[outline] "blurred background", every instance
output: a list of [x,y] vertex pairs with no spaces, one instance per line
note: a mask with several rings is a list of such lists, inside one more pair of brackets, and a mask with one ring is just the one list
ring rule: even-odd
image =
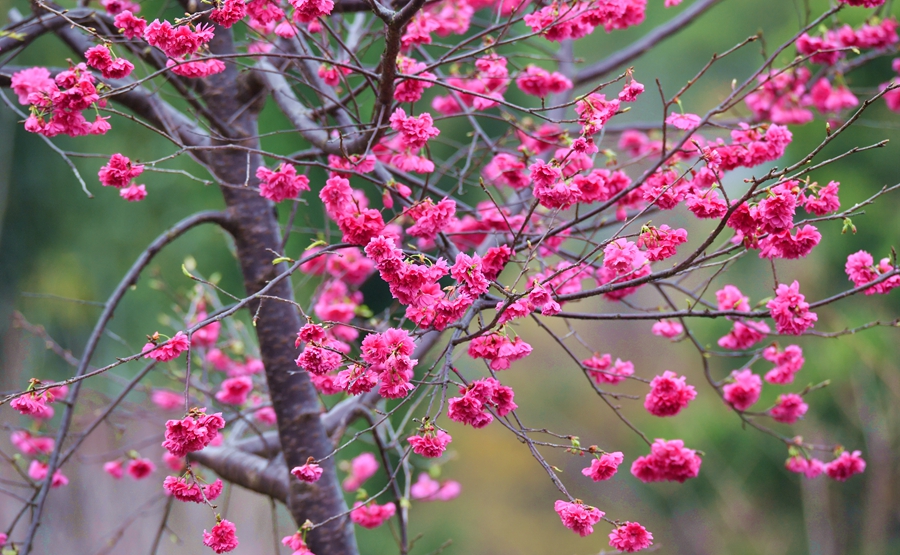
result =
[[[650,417],[639,402],[624,401],[624,413],[651,438],[683,438],[688,446],[705,452],[701,476],[684,484],[641,484],[626,469],[647,447],[597,399],[558,346],[530,324],[517,330],[536,350],[500,377],[515,390],[524,425],[580,436],[582,444],[626,453],[622,471],[609,482],[594,484],[579,474],[590,460],[556,451],[545,453],[573,494],[617,519],[639,521],[653,533],[659,554],[900,554],[900,335],[897,328],[877,328],[840,339],[799,338],[807,360],[795,388],[829,379],[832,385],[809,396],[810,413],[792,428],[776,424],[782,433],[861,450],[869,465],[865,473],[840,484],[823,477],[809,481],[782,469],[787,453],[781,442],[742,426],[704,381],[698,355],[687,343],[672,344],[649,333],[651,322],[578,323],[574,326],[596,351],[633,361],[638,375],[648,378],[671,369],[698,387],[699,397],[677,418]],[[13,310],[45,328],[64,347],[78,355],[101,308],[75,299],[102,303],[145,245],[166,228],[194,211],[222,207],[219,190],[176,173],[144,173],[148,199],[128,204],[95,180],[101,158],[73,159],[96,198],[88,199],[64,161],[37,137],[24,131],[18,117],[4,106],[0,120],[0,392],[25,388],[28,378],[62,379],[72,371],[36,337],[10,325]],[[509,555],[526,553],[591,554],[607,549],[606,524],[584,539],[561,527],[552,505],[560,496],[526,448],[497,423],[479,431],[448,424],[454,440],[440,477],[460,481],[463,493],[451,503],[414,503],[410,534],[416,538],[413,554]],[[102,463],[132,448],[160,462],[160,416],[146,412],[147,389],[135,390],[115,421],[98,429],[66,469],[70,485],[52,492],[40,537],[38,553],[148,553],[166,502],[159,496],[163,467],[149,481],[114,481],[101,471]],[[634,63],[635,75],[649,90],[620,121],[659,121],[661,110],[654,79],[671,95],[711,57],[761,30],[766,38],[717,63],[682,100],[686,112],[704,113],[761,64],[761,48],[770,52],[828,4],[811,0],[725,0],[681,33]],[[119,308],[94,361],[107,362],[138,350],[153,330],[169,333],[181,327],[175,308],[193,284],[180,271],[189,256],[200,275],[214,276],[225,289],[239,295],[243,289],[226,236],[211,226],[194,230],[160,254]],[[780,281],[800,280],[808,300],[826,297],[850,287],[842,268],[848,254],[863,249],[884,258],[900,238],[897,195],[884,198],[853,220],[859,232],[842,234],[840,220],[820,224],[823,241],[807,260],[777,263]],[[819,159],[884,139],[892,141],[884,148],[861,153],[811,175],[817,182],[840,181],[842,207],[849,206],[900,180],[900,118],[878,101],[852,129],[825,150]],[[275,544],[269,501],[236,487],[226,494],[222,515],[237,523],[241,545],[234,553],[288,553]],[[60,148],[106,156],[118,151],[141,161],[171,154],[171,144],[140,127],[114,117],[114,131],[103,137],[53,139]],[[854,297],[820,310],[816,331],[835,331],[876,320],[889,321],[900,315],[900,292],[883,297]],[[685,8],[663,9],[663,0],[650,0],[644,26],[607,35],[599,31],[575,44],[575,55],[588,63],[608,55]],[[160,554],[205,553],[199,532],[213,524],[205,507],[177,503]],[[732,282],[755,302],[772,294],[771,269],[750,255],[713,283],[715,289]],[[138,366],[92,382],[76,422],[85,424]],[[14,64],[62,66],[72,54],[54,37],[44,37],[16,58]],[[892,74],[888,56],[846,76],[856,93],[872,95]],[[823,139],[825,121],[797,127],[786,159],[796,160]],[[356,531],[365,555],[397,553],[390,528]],[[264,148],[286,154],[307,146],[295,133],[266,137]],[[728,323],[702,321],[692,328],[710,346],[728,330]],[[695,239],[710,228],[679,212],[653,223],[687,226]],[[315,201],[298,213],[297,227],[319,228],[323,217]],[[141,16],[179,16],[175,3],[145,2]],[[0,529],[5,529],[21,504],[0,494]],[[285,510],[276,510],[277,539],[295,531]],[[263,131],[286,127],[272,105],[262,117]],[[618,311],[621,306],[597,299],[580,305],[578,311]],[[0,412],[3,429],[29,424],[4,407]],[[287,253],[296,256],[314,235],[295,233]],[[870,10],[845,9],[840,20],[857,26]],[[165,165],[205,177],[187,158],[178,158]],[[441,123],[444,138],[465,133],[461,120]],[[474,378],[484,369],[463,355],[457,367]],[[739,362],[713,360],[715,377],[725,377]],[[29,12],[25,1],[0,0],[0,14],[14,7]],[[177,387],[161,372],[153,372],[147,384]],[[299,299],[312,292],[315,280],[297,280]],[[779,392],[769,385],[757,407],[769,406]],[[732,173],[726,186],[737,191],[748,174]],[[622,383],[621,391],[644,395],[643,383]],[[485,122],[488,133],[502,134],[501,122]],[[0,450],[10,457],[14,452],[3,432]],[[515,47],[501,53],[538,52],[530,46]],[[514,86],[508,98],[527,103]],[[782,66],[796,53],[790,48],[779,60]],[[637,302],[659,302],[642,291]],[[367,487],[372,492],[380,485],[376,477]],[[312,171],[313,184],[325,177]]]

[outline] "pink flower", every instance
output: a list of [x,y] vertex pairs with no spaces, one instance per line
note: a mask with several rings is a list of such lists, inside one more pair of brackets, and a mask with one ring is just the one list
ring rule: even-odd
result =
[[302,532],[298,532],[293,535],[284,537],[282,540],[282,544],[293,550],[293,555],[314,555],[304,541]]
[[649,455],[636,459],[632,465],[631,472],[635,477],[644,482],[671,481],[683,482],[698,475],[702,461],[694,450],[685,448],[682,440],[670,440],[656,439]]
[[557,94],[563,92],[572,88],[572,82],[563,75],[557,72],[551,73],[535,65],[529,64],[521,74],[516,79],[516,84],[521,90],[527,94],[543,98],[547,96],[551,93]]
[[842,482],[854,475],[864,472],[867,463],[861,457],[861,452],[857,450],[851,453],[846,451],[842,452],[837,458],[824,465],[824,470],[827,475],[833,479]]
[[[872,255],[865,251],[861,250],[848,256],[845,267],[845,271],[849,279],[853,282],[855,287],[860,287],[876,279],[884,273],[894,270],[888,258],[882,259],[876,267]],[[900,276],[895,275],[863,291],[866,295],[886,293],[900,285]]]
[[201,78],[220,73],[226,69],[225,63],[218,59],[198,60],[186,61],[183,59],[174,60],[170,59],[167,62],[167,66],[174,74],[189,78]]
[[[143,358],[151,358],[160,362],[164,362],[172,360],[178,357],[183,352],[189,349],[189,341],[184,332],[179,331],[174,336],[159,347],[152,343],[147,343],[142,349],[146,353]],[[146,352],[151,349],[152,351]]]
[[223,381],[220,391],[216,393],[215,398],[223,403],[237,405],[245,403],[249,394],[252,390],[253,384],[251,378],[247,376],[241,376],[230,378]]
[[809,311],[809,305],[805,300],[805,296],[799,293],[799,283],[795,280],[791,285],[781,284],[777,287],[775,298],[769,301],[766,306],[770,311],[771,317],[775,320],[778,333],[784,334],[799,335],[814,325],[817,320],[817,314]]
[[396,510],[394,503],[388,503],[384,505],[379,505],[373,502],[363,506],[362,501],[357,501],[350,513],[351,521],[365,528],[372,529],[380,526],[395,514]]
[[56,85],[54,81],[51,77],[48,69],[43,67],[32,67],[14,73],[11,78],[11,86],[13,90],[18,96],[19,103],[26,106],[30,104],[28,97],[33,93],[44,93],[52,91],[56,89]]
[[427,473],[420,473],[416,482],[411,486],[410,495],[412,499],[424,501],[448,501],[458,496],[462,488],[457,481],[449,480],[441,484],[438,481],[431,479]]
[[595,524],[603,517],[605,513],[594,507],[584,505],[579,500],[574,503],[557,500],[554,505],[555,510],[559,516],[564,526],[584,537],[593,533],[593,524]]
[[624,455],[620,452],[615,452],[611,453],[605,453],[598,458],[592,459],[590,467],[582,469],[582,474],[591,478],[594,482],[604,481],[609,479],[616,474],[618,467],[624,460]]
[[[614,530],[609,534],[610,546],[621,551],[630,553],[643,550],[652,545],[653,535],[637,522],[625,522]],[[666,7],[669,7],[669,0],[667,0]],[[677,2],[670,5],[677,5]]]
[[616,385],[634,373],[634,367],[632,361],[622,361],[618,357],[613,365],[610,354],[604,354],[600,357],[595,355],[588,359],[582,361],[582,365],[586,367],[589,375],[596,383],[600,384],[604,383]]
[[885,3],[885,0],[838,0],[841,2],[847,4],[851,6],[872,8],[877,7]]
[[803,357],[802,349],[796,345],[790,345],[786,347],[784,351],[779,351],[776,345],[765,348],[762,356],[767,360],[777,365],[765,375],[765,380],[770,383],[775,384],[784,385],[792,383],[794,379],[794,375],[801,369],[805,361]]
[[148,476],[155,471],[156,467],[154,463],[148,459],[144,458],[137,458],[129,461],[126,469],[129,475],[135,480],[140,480]]
[[234,524],[228,520],[220,519],[217,514],[218,522],[208,534],[204,529],[203,538],[203,544],[213,549],[215,553],[220,554],[234,550],[240,544],[236,535],[236,528]]
[[201,450],[213,441],[218,435],[218,431],[225,426],[225,422],[220,413],[209,415],[205,414],[205,408],[192,409],[183,420],[170,420],[166,422],[165,440],[161,445],[177,457],[184,457],[187,453]]
[[407,229],[407,234],[429,241],[434,239],[440,232],[445,231],[449,223],[455,219],[456,204],[454,200],[446,198],[436,204],[429,198],[423,202],[417,203],[403,212],[417,223]]
[[148,22],[142,18],[137,17],[129,10],[125,10],[115,14],[114,23],[116,28],[120,30],[125,38],[131,39],[143,36]]
[[817,188],[810,187],[806,190],[815,193],[808,196],[803,197],[804,208],[807,212],[821,216],[840,209],[840,203],[838,193],[840,183],[836,181],[830,181],[825,187]]
[[209,15],[209,19],[227,29],[245,17],[247,13],[247,8],[244,0],[225,0],[220,3],[217,3],[217,7]]
[[11,433],[10,439],[12,444],[25,455],[32,456],[39,454],[50,454],[54,449],[55,445],[55,441],[52,437],[32,436],[29,432],[22,430],[18,430]]
[[107,462],[103,464],[103,470],[115,479],[121,479],[124,475],[123,461],[120,459],[115,460]]
[[256,176],[260,181],[259,187],[261,196],[277,203],[287,199],[295,199],[301,191],[309,191],[309,178],[305,175],[297,175],[294,166],[283,162],[276,171],[260,166],[256,171]]
[[744,350],[748,349],[753,345],[763,340],[770,331],[768,325],[762,322],[748,320],[743,322],[739,321],[734,322],[732,331],[718,340],[718,345],[726,349],[739,350]]
[[313,483],[319,480],[323,473],[323,469],[317,464],[313,462],[307,462],[306,464],[295,467],[290,471],[293,475],[302,481],[310,483]]
[[648,260],[653,261],[660,261],[671,257],[675,255],[677,246],[687,242],[687,232],[684,228],[673,229],[663,223],[659,228],[651,227],[646,228],[638,238],[637,245],[642,248],[646,249],[645,253]]
[[[29,477],[36,481],[42,481],[46,479],[48,472],[48,464],[37,460],[32,460],[29,466],[28,471]],[[51,482],[51,488],[56,488],[68,485],[69,481],[67,477],[58,469],[54,472]]]
[[121,198],[122,198],[129,202],[137,202],[146,198],[147,194],[145,185],[130,184],[130,186],[122,188],[119,192]]
[[335,3],[331,0],[289,0],[291,5],[295,8],[294,17],[295,22],[309,23],[323,16],[331,14]]
[[732,285],[726,285],[724,288],[716,292],[716,297],[719,310],[726,311],[750,312],[749,299],[743,295],[738,288]]
[[697,128],[701,122],[701,118],[697,115],[688,113],[687,114],[673,113],[666,118],[665,122],[670,125],[682,130],[691,130]]
[[502,417],[517,408],[514,399],[514,393],[511,388],[501,385],[499,381],[490,377],[473,381],[468,387],[459,389],[463,397],[451,398],[448,403],[448,416],[451,420],[471,425],[476,428],[481,428],[487,425],[493,420],[493,415],[487,412],[488,407],[496,409],[498,415]]
[[352,492],[358,490],[364,482],[376,473],[379,467],[377,460],[373,454],[367,452],[359,455],[351,461],[351,468],[350,475],[343,481],[342,485],[345,491]]
[[762,230],[767,233],[779,232],[793,227],[793,220],[797,204],[797,197],[792,189],[798,184],[794,181],[789,181],[769,189],[767,195],[757,205],[756,218]]
[[760,377],[748,369],[741,371],[734,371],[732,374],[733,383],[729,383],[723,387],[723,395],[725,402],[731,405],[738,411],[744,411],[756,402],[759,398],[762,388],[762,381]]
[[789,424],[793,424],[807,412],[808,406],[799,395],[791,393],[779,396],[776,404],[769,412],[773,419],[779,422]]
[[186,466],[185,461],[182,457],[178,457],[167,451],[163,453],[162,459],[165,465],[172,470],[178,472],[182,471]]
[[662,376],[656,376],[650,383],[651,390],[645,398],[644,406],[652,415],[663,417],[676,415],[696,397],[696,391],[693,386],[687,384],[684,376],[678,378],[676,373],[666,370]]
[[10,407],[20,412],[20,414],[40,420],[53,418],[54,410],[48,403],[51,399],[46,392],[38,393],[31,392],[16,398],[10,402]]
[[164,479],[163,488],[166,495],[171,496],[180,501],[185,502],[203,503],[207,501],[213,501],[220,495],[223,488],[223,483],[219,478],[212,483],[201,487],[197,482],[188,483],[186,479],[179,477],[169,476]]
[[452,437],[442,430],[432,431],[426,430],[422,436],[416,435],[407,438],[415,453],[428,458],[436,458],[441,456],[446,449],[447,445],[452,441]]
[[663,337],[670,339],[674,339],[681,335],[684,331],[683,325],[676,321],[663,319],[653,324],[651,332],[656,336]]
[[111,186],[119,188],[125,187],[135,178],[143,172],[144,165],[132,164],[129,158],[118,153],[112,155],[108,163],[102,167],[98,173],[99,181],[105,186]]
[[157,406],[164,410],[172,410],[184,405],[184,394],[165,389],[154,389],[151,394],[151,401]]
[[786,469],[795,473],[801,473],[810,479],[817,477],[824,471],[824,463],[816,458],[808,459],[800,455],[796,455],[786,460],[785,465]]

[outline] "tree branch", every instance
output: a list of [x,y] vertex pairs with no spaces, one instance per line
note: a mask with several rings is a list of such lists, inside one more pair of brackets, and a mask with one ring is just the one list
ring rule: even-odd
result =
[[628,63],[644,54],[660,42],[684,28],[696,18],[722,0],[698,0],[677,16],[653,30],[627,47],[618,51],[598,62],[577,72],[572,81],[575,88],[603,76],[619,67]]

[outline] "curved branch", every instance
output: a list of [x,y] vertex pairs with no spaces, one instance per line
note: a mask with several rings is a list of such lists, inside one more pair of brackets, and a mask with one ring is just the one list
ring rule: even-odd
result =
[[[107,325],[125,294],[136,281],[142,271],[163,248],[189,230],[203,223],[216,223],[226,229],[230,228],[230,221],[224,213],[216,211],[206,211],[187,217],[162,234],[143,251],[120,282],[108,300],[89,338],[75,374],[76,377],[85,373],[95,350]],[[42,511],[51,485],[53,475],[59,466],[62,448],[72,422],[77,398],[80,393],[81,381],[72,384],[65,404],[65,408],[56,437],[56,446],[49,460],[47,478],[43,481],[35,502],[33,515],[26,539],[22,544],[21,555],[30,553],[35,535],[40,524]]]

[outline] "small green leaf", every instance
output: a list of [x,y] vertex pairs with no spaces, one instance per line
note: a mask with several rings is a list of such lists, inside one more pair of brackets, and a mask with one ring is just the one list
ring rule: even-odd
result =
[[308,251],[316,247],[326,245],[327,243],[323,240],[320,239],[313,242],[307,247],[303,251]]

